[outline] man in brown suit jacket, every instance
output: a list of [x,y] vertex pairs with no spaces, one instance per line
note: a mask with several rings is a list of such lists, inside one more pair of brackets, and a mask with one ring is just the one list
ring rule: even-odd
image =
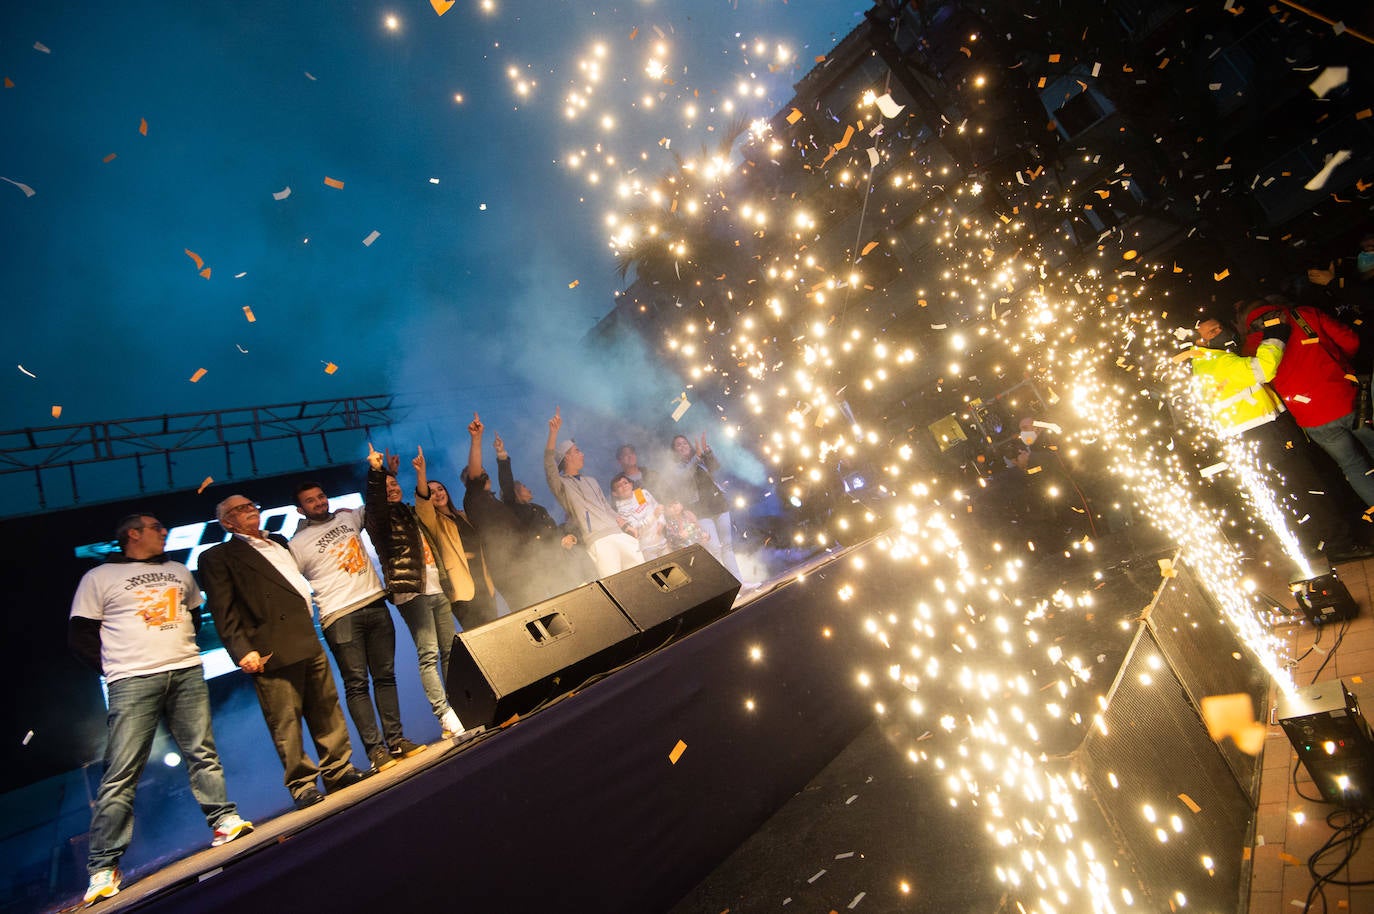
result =
[[[309,585],[299,571],[284,542],[263,532],[258,506],[242,495],[231,496],[216,506],[220,525],[232,535],[227,541],[204,552],[199,559],[199,574],[207,596],[207,603],[225,648],[242,670],[251,675],[263,714],[285,770],[285,783],[298,809],[323,800],[316,783],[321,774],[329,793],[363,779],[350,762],[352,748],[331,673],[313,624]],[[300,719],[305,718],[320,759],[318,766],[304,752]]]

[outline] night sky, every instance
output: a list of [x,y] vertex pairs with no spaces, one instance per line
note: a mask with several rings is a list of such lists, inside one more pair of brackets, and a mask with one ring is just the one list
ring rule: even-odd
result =
[[[19,2],[0,7],[0,176],[34,190],[0,182],[0,295],[5,315],[1,429],[376,393],[471,389],[472,404],[445,403],[457,413],[486,406],[525,422],[532,442],[547,416],[554,390],[575,418],[581,392],[630,386],[615,368],[574,363],[573,345],[612,307],[617,278],[605,218],[617,206],[615,187],[627,172],[652,180],[669,168],[672,151],[701,149],[735,116],[770,116],[792,97],[792,84],[859,22],[866,0],[705,0],[621,3],[461,0],[440,16],[427,0],[387,3],[294,2],[122,3]],[[574,120],[564,114],[570,90],[591,87],[591,100]],[[590,83],[586,62],[600,65],[601,82]]]

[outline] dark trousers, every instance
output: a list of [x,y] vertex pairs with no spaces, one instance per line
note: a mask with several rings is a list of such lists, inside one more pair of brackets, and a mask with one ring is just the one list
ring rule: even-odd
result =
[[[351,745],[327,659],[322,650],[313,658],[252,676],[264,717],[283,766],[285,786],[294,798],[315,784],[316,778],[322,774],[327,789],[334,789],[344,775],[353,770],[350,760]],[[320,760],[318,766],[304,752],[301,724],[302,717],[308,727]]]
[[[322,631],[338,666],[344,685],[345,704],[368,754],[379,746],[386,747],[396,745],[403,736],[401,715],[394,671],[395,631],[389,610],[384,600],[379,599],[374,603],[357,609],[329,622]],[[381,722],[380,733],[378,727],[378,715]]]
[[[1309,445],[1290,413],[1284,412],[1275,420],[1242,433],[1242,439],[1256,443],[1260,459],[1283,477],[1276,489],[1276,494],[1287,506],[1295,521],[1294,532],[1305,548],[1315,551],[1321,545],[1327,551],[1347,549],[1354,545],[1355,539],[1350,523],[1341,515],[1339,499],[1312,463],[1308,451]],[[1305,517],[1305,522],[1295,523]]]

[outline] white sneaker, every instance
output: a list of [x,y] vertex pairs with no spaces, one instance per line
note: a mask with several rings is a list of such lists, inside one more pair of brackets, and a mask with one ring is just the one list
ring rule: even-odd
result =
[[84,896],[84,903],[89,905],[103,898],[111,897],[119,892],[122,876],[118,868],[109,868],[100,870],[91,875],[88,887]]
[[465,728],[454,711],[450,708],[442,716],[440,720],[442,729],[442,739],[452,739],[461,735],[465,732]]
[[215,829],[211,845],[216,847],[230,842],[243,835],[253,831],[253,824],[243,819],[235,813],[222,819]]

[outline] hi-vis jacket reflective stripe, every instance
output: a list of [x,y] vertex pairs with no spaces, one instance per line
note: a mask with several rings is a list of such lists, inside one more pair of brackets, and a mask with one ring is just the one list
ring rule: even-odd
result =
[[1285,409],[1281,400],[1267,385],[1275,375],[1284,350],[1284,343],[1276,339],[1264,339],[1260,343],[1254,356],[1246,357],[1223,351],[1203,349],[1191,361],[1195,387],[1199,396],[1212,412],[1225,438],[1275,420]]

